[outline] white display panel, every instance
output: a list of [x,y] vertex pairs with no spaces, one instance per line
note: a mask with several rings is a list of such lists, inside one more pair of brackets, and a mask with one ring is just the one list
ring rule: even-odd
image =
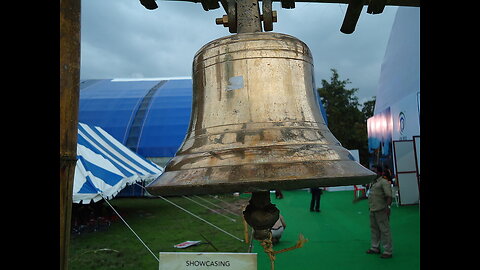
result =
[[419,204],[419,190],[417,172],[417,167],[415,155],[414,144],[414,140],[406,140],[404,141],[393,141],[394,155],[395,164],[396,170],[396,177],[399,190],[400,204],[401,205]]
[[419,191],[418,186],[417,177],[416,173],[403,173],[398,174],[397,178],[399,189],[400,205],[404,205],[419,204]]
[[416,172],[415,155],[413,145],[413,140],[409,140],[405,141],[393,141],[394,147],[396,169],[397,173],[404,172],[412,172],[412,171]]

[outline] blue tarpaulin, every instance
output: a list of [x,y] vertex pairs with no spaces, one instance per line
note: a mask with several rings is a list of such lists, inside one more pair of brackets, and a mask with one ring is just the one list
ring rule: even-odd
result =
[[73,193],[73,202],[87,204],[93,201],[95,202],[103,198],[110,199],[116,195],[127,185],[137,182],[156,179],[163,172],[162,168],[146,159],[136,154],[118,141],[100,127],[87,125],[83,123],[79,123],[78,128],[77,157],[77,162],[75,170]]
[[[178,77],[172,78],[107,79],[81,81],[80,88],[79,121],[87,124],[101,127],[115,138],[134,152],[144,157],[173,157],[185,138],[190,120],[192,101],[192,78],[187,78]],[[327,123],[326,114],[316,90],[312,89],[315,93],[317,101],[326,123]]]
[[192,101],[192,80],[188,78],[154,78],[150,79],[117,79],[87,80],[81,82],[79,116],[80,122],[101,127],[119,141],[133,151],[144,157],[173,157],[185,137],[189,123]]

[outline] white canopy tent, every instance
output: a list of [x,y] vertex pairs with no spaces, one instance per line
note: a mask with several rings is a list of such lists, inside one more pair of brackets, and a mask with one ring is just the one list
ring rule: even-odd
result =
[[91,202],[97,202],[103,198],[110,199],[116,195],[127,185],[146,180],[152,180],[158,177],[164,171],[161,167],[139,156],[118,141],[100,127],[92,126],[83,123],[79,123],[78,128],[77,157],[78,158],[75,170],[73,192],[73,202],[87,204]]

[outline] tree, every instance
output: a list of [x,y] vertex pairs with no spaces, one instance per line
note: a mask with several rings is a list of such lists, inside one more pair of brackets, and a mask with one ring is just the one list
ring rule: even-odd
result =
[[322,79],[322,87],[318,89],[321,100],[326,112],[328,121],[328,127],[335,137],[341,142],[342,146],[348,149],[358,149],[361,163],[365,166],[368,164],[368,141],[366,120],[373,115],[373,110],[375,101],[371,100],[364,103],[362,110],[359,109],[360,105],[358,99],[355,95],[359,88],[346,89],[346,85],[351,83],[349,79],[343,80],[339,80],[339,75],[336,69],[331,69],[332,75],[329,82]]
[[365,101],[363,104],[362,112],[365,118],[365,121],[369,118],[373,116],[374,114],[374,110],[376,99],[375,95],[371,100]]

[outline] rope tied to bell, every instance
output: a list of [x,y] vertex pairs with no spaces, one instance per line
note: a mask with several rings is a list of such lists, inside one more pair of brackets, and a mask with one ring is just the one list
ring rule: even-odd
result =
[[295,245],[291,247],[282,249],[277,251],[273,250],[272,234],[273,233],[269,232],[269,236],[268,238],[261,241],[260,242],[260,243],[264,249],[264,252],[269,256],[270,260],[270,262],[271,270],[274,270],[274,263],[276,258],[275,255],[281,253],[299,248],[303,247],[303,246],[307,241],[308,243],[308,239],[305,239],[303,235],[299,233],[298,239]]

